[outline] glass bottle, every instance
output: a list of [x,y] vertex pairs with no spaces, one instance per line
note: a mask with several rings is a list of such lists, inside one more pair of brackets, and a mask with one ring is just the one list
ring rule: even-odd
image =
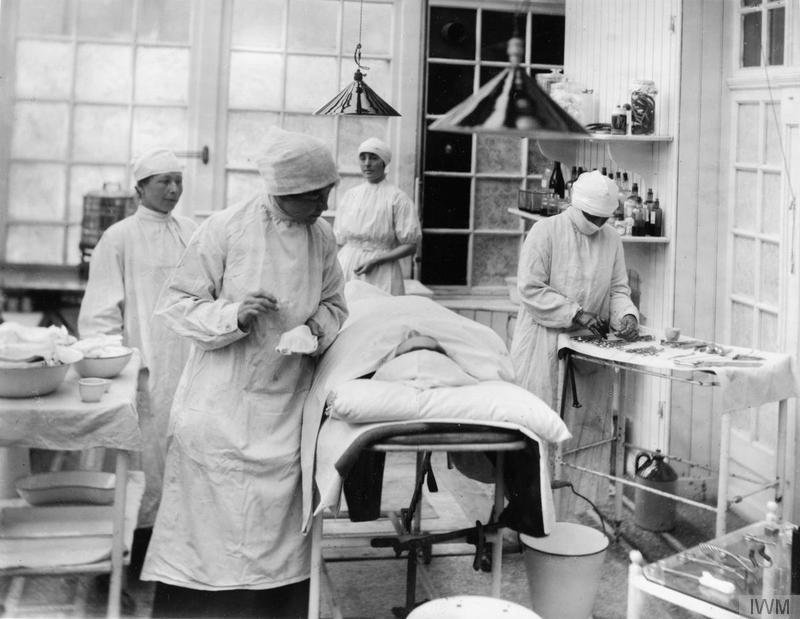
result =
[[641,199],[638,193],[638,183],[632,183],[631,192],[625,200],[623,207],[624,213],[624,218],[626,230],[626,235],[631,236],[637,236],[634,231],[635,221],[635,214],[638,208],[639,215],[641,218]]
[[656,198],[653,203],[649,216],[649,236],[659,237],[663,236],[663,212],[660,206],[659,198]]
[[657,92],[655,84],[652,80],[636,80],[632,83],[631,90],[631,134],[638,135],[646,135],[653,134],[655,129],[655,96]]
[[549,179],[548,186],[549,190],[553,195],[563,199],[565,195],[565,183],[560,163],[561,162],[555,161],[552,172]]
[[645,236],[651,236],[650,227],[650,213],[653,207],[654,202],[653,197],[653,192],[652,188],[648,188],[646,193],[646,197],[643,203],[644,233]]

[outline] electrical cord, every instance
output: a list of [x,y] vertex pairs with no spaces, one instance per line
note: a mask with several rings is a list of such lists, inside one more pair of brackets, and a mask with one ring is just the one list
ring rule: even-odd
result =
[[575,490],[572,482],[565,480],[553,480],[551,483],[551,489],[569,488],[573,494],[579,497],[588,503],[596,513],[600,521],[603,533],[607,537],[611,538],[606,529],[606,521],[603,515],[597,506],[587,497]]

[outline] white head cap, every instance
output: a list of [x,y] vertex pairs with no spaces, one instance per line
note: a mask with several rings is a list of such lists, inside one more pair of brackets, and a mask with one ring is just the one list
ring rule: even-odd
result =
[[172,151],[162,148],[156,148],[140,155],[132,163],[132,168],[134,179],[138,182],[144,179],[157,174],[183,172],[183,167],[178,159]]
[[596,170],[591,172],[581,174],[579,178],[574,182],[572,189],[572,205],[590,215],[607,218],[612,216],[618,205],[618,187],[614,181]]
[[358,156],[366,152],[374,154],[381,158],[386,166],[388,166],[391,160],[392,156],[391,150],[387,144],[378,138],[370,137],[360,144],[358,148]]
[[339,182],[339,176],[330,150],[322,141],[304,134],[285,131],[276,127],[270,127],[265,138],[266,145],[256,159],[258,169],[265,183],[267,194],[277,196],[298,194],[316,190]]

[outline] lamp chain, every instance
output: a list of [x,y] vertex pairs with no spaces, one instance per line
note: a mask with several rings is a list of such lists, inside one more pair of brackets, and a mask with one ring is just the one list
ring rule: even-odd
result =
[[354,60],[358,68],[368,70],[370,68],[361,64],[361,52],[362,46],[361,39],[362,35],[363,15],[363,0],[361,0],[359,8],[359,18],[358,41],[357,45],[354,52]]

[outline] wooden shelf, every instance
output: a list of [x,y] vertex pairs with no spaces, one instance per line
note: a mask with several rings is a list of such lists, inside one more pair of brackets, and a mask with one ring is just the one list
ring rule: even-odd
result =
[[[646,236],[642,237],[626,236],[621,237],[623,243],[644,244],[665,244],[669,243],[669,237],[658,237]],[[508,208],[507,212],[525,219],[535,222],[547,218],[547,216],[531,213],[514,208]]]

